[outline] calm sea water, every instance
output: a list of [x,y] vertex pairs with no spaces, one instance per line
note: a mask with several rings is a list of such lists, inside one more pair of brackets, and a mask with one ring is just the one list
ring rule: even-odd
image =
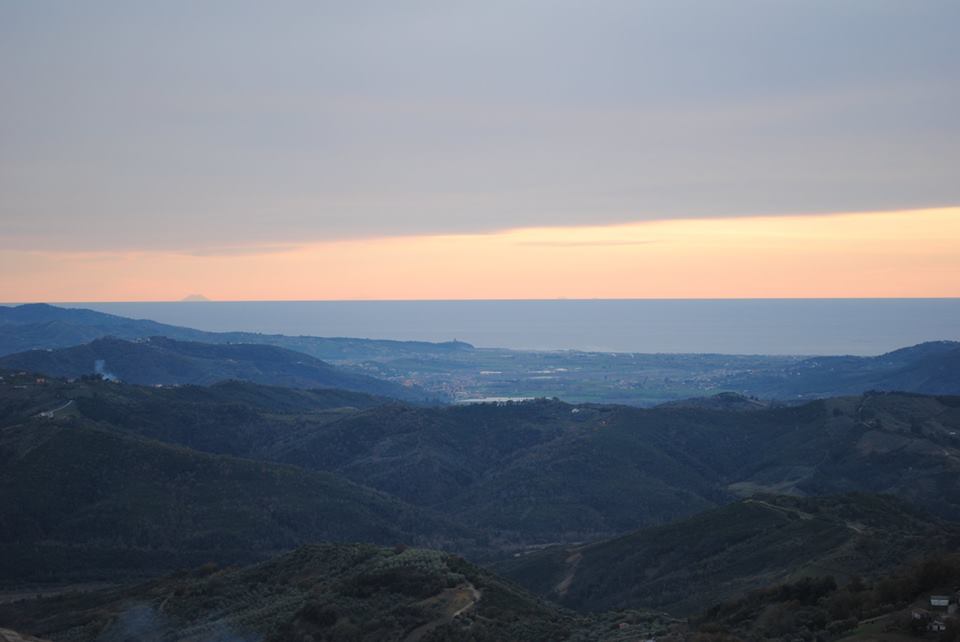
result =
[[334,302],[67,303],[116,314],[215,331],[239,330],[297,335],[340,336],[439,341],[457,339],[482,347],[529,349],[569,349],[623,352],[705,352],[751,354],[845,354],[872,355],[929,340],[960,340],[960,299],[834,299],[826,300],[597,300]]

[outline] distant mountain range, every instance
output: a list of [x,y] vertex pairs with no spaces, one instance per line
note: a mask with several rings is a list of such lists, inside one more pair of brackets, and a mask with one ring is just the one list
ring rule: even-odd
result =
[[111,337],[128,340],[164,337],[177,340],[219,344],[230,343],[246,343],[272,345],[298,351],[320,359],[330,360],[349,359],[361,360],[389,355],[393,357],[429,354],[442,354],[473,349],[471,345],[461,342],[438,343],[344,338],[299,337],[243,332],[209,332],[154,322],[149,320],[132,319],[81,308],[67,308],[43,304],[27,304],[16,306],[0,306],[0,356],[29,350],[65,348],[87,343],[100,338]]
[[236,379],[269,385],[303,388],[332,388],[385,396],[414,401],[427,401],[432,396],[425,391],[349,371],[301,353],[274,346],[257,344],[215,344],[176,340],[164,337],[153,337],[131,341],[110,337],[97,339],[87,344],[67,348],[36,350],[0,357],[0,369],[23,370],[61,377],[78,377],[95,374],[132,383],[151,385],[178,385],[189,384],[206,385],[230,379]]
[[[926,394],[960,394],[960,343],[945,341],[930,342],[873,357],[833,356],[808,358],[737,355],[635,355],[569,352],[532,352],[477,348],[462,342],[433,343],[345,338],[297,337],[240,332],[207,332],[86,310],[32,304],[13,307],[0,306],[0,356],[32,350],[59,350],[89,344],[103,350],[98,340],[109,338],[135,342],[149,339],[158,349],[160,337],[183,343],[274,346],[328,361],[351,372],[393,382],[379,388],[334,383],[342,387],[403,398],[443,400],[492,397],[557,397],[569,400],[646,406],[704,396],[699,403],[730,406],[733,398],[709,397],[723,390],[749,398],[739,404],[744,410],[775,400],[791,403],[810,399],[860,394],[873,390],[912,392]],[[211,349],[204,352],[202,368],[196,360],[201,348],[170,344],[165,349],[178,354],[166,362],[186,374],[152,368],[153,379],[127,377],[130,381],[161,382],[209,381],[221,376],[236,376],[267,384],[310,385],[310,379],[332,380],[289,357],[287,366],[278,369],[279,352],[272,354],[262,368],[251,359],[252,348],[234,364],[235,357]],[[66,354],[61,361],[70,362],[70,373],[93,368],[96,361],[83,362],[97,350],[79,351],[77,360]],[[33,355],[25,360],[36,362],[35,370],[61,373],[56,359]],[[109,363],[108,368],[138,370],[142,363],[129,348],[130,364]],[[194,366],[180,366],[183,359],[194,359]]]
[[897,350],[874,357],[833,356],[810,358],[764,376],[733,376],[724,383],[730,389],[766,398],[809,398],[861,393],[870,390],[917,392],[928,394],[960,394],[960,342],[936,341]]

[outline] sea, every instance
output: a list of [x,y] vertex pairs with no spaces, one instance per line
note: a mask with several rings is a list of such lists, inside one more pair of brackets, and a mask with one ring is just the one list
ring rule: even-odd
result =
[[60,304],[212,331],[245,331],[299,335],[433,341],[461,340],[485,348],[622,352],[808,355],[873,355],[931,340],[960,340],[960,298],[943,299],[888,299],[540,300],[154,302],[74,303]]

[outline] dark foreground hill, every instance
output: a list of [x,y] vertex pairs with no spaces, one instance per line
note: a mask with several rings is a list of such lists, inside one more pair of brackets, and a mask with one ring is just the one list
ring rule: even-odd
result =
[[475,641],[610,640],[644,639],[665,631],[672,623],[653,614],[623,613],[604,616],[579,616],[549,604],[458,557],[434,550],[394,548],[384,549],[369,545],[317,545],[306,547],[249,568],[220,570],[210,566],[134,587],[21,602],[0,607],[0,623],[58,640],[111,642],[125,640],[148,642],[235,640],[271,642],[312,642],[340,640]]
[[767,496],[749,499],[664,526],[645,529],[618,538],[574,547],[557,547],[517,556],[495,566],[497,571],[532,591],[572,608],[595,611],[643,606],[686,616],[704,611],[707,605],[740,596],[755,589],[808,577],[831,577],[844,584],[854,576],[873,577],[896,568],[925,551],[950,550],[960,544],[960,526],[930,518],[889,496],[848,495],[832,497],[802,498]]
[[0,642],[50,642],[33,636],[23,635],[12,630],[0,628]]
[[425,391],[345,370],[299,352],[268,345],[244,344],[215,344],[179,341],[163,337],[153,337],[135,341],[128,341],[110,337],[98,339],[88,344],[53,350],[34,350],[0,357],[0,368],[36,372],[58,377],[78,377],[95,374],[132,383],[151,385],[204,385],[231,379],[243,380],[269,385],[302,388],[331,388],[385,396],[414,401],[423,401],[431,397]]
[[[249,568],[219,568],[210,564],[143,584],[84,593],[76,592],[0,605],[0,626],[11,626],[58,641],[97,642],[309,642],[347,640],[501,641],[550,640],[625,642],[650,639],[707,642],[782,640],[802,641],[938,639],[925,631],[932,621],[945,622],[949,628],[941,640],[955,640],[957,618],[925,609],[930,593],[941,593],[960,582],[960,561],[954,553],[928,556],[885,576],[839,583],[833,577],[811,577],[762,588],[717,605],[705,605],[704,612],[684,623],[649,611],[619,611],[585,615],[558,608],[455,556],[432,550],[375,547],[367,545],[311,545]],[[13,642],[36,639],[14,636]]]
[[806,578],[793,582],[762,588],[712,607],[689,623],[698,642],[728,642],[732,640],[793,640],[802,641],[843,640],[850,642],[929,640],[952,642],[960,639],[960,618],[953,609],[931,607],[930,595],[947,595],[956,604],[956,587],[960,586],[960,557],[954,551],[926,556],[887,574],[865,582],[856,577],[852,582],[839,583],[830,578]]
[[390,544],[407,542],[460,548],[467,541],[467,531],[423,510],[328,473],[307,471],[288,466],[208,454],[95,427],[77,416],[51,420],[36,420],[0,429],[0,577],[6,583],[134,576],[210,561],[229,562],[250,561],[315,540],[362,541]]

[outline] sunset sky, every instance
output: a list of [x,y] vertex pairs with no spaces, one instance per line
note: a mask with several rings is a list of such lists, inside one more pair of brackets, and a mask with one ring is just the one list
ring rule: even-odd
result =
[[767,2],[525,0],[481,3],[383,2],[7,2],[0,1],[0,302],[174,300],[198,292],[214,300],[361,299],[788,297],[960,297],[960,74],[960,3],[944,0]]

